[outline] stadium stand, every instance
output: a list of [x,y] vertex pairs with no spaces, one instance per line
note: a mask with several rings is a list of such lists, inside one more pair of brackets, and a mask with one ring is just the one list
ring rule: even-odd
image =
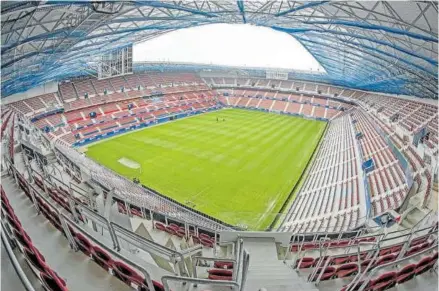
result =
[[128,84],[123,76],[118,76],[120,77],[115,77],[110,79],[110,82],[115,90],[117,91],[121,91],[122,88],[130,88],[129,84]]
[[83,80],[74,82],[73,84],[75,88],[78,95],[78,96],[83,97],[87,94],[90,96],[92,96],[96,94],[96,92],[91,82],[91,80],[87,79],[89,80]]
[[[64,146],[69,146],[81,140],[107,134],[165,116],[187,111],[198,110],[217,106],[217,99],[225,105],[267,110],[280,113],[306,114],[314,118],[332,117],[325,134],[308,170],[303,184],[278,229],[281,233],[304,234],[320,233],[330,237],[332,233],[347,233],[365,224],[367,211],[366,194],[362,179],[362,162],[370,158],[374,159],[375,169],[367,173],[372,211],[371,216],[379,215],[399,207],[408,193],[407,182],[398,160],[377,130],[377,126],[396,139],[396,133],[378,116],[341,101],[269,91],[236,89],[232,90],[207,91],[165,95],[160,102],[143,99],[128,99],[124,93],[109,93],[103,101],[88,102],[83,99],[63,104],[69,108],[68,112],[48,116],[35,122],[39,128],[55,128],[46,134],[48,139],[58,145],[58,153],[61,163],[87,163],[87,167],[103,185],[118,185],[118,197],[128,197],[126,201],[116,200],[118,215],[136,217],[141,220],[145,217],[145,210],[137,205],[147,205],[171,210],[174,206],[151,193],[140,199],[140,190],[105,172],[100,166],[91,164]],[[326,241],[323,247],[329,249],[321,252],[321,243],[317,238],[300,242],[293,236],[286,255],[286,262],[297,270],[297,280],[323,286],[334,283],[341,288],[348,283],[360,285],[367,281],[370,286],[378,286],[383,280],[388,284],[404,284],[405,280],[412,280],[416,275],[416,268],[421,277],[427,260],[429,265],[437,261],[437,253],[433,252],[437,244],[435,237],[428,234],[431,229],[424,228],[417,233],[395,232],[396,238],[364,233]],[[126,284],[147,285],[131,260],[123,261],[98,241],[69,222],[68,225],[78,248],[104,270],[112,270],[113,276]],[[193,231],[177,221],[155,219],[152,237],[163,235],[203,247],[203,252],[216,249],[219,237],[210,231]],[[49,191],[50,204],[54,201],[72,213],[63,190]],[[413,162],[415,171],[426,166],[413,147],[407,147],[403,154]],[[209,230],[218,226],[207,219],[194,216],[189,211],[183,218]],[[233,280],[233,272],[218,271],[206,269],[209,280]],[[358,242],[380,242],[361,251],[361,261],[353,259],[360,255],[356,250]],[[419,178],[425,182],[426,189],[431,189],[432,177],[428,171]],[[404,268],[387,278],[386,268],[402,264]],[[77,181],[78,172],[70,166],[64,168],[72,181]],[[48,214],[55,228],[65,232],[59,220]],[[161,289],[160,277],[151,276],[153,285]],[[367,279],[359,280],[356,275],[364,268]],[[47,203],[43,198],[38,198],[40,209],[45,209]],[[44,192],[41,180],[35,184]],[[89,118],[90,112],[96,112],[96,118]],[[126,104],[133,104],[133,108],[129,111]],[[127,272],[137,275],[123,276]],[[356,138],[360,131],[363,138]],[[78,194],[81,201],[88,201]],[[307,85],[309,89],[320,87]],[[406,237],[410,244],[404,243]],[[66,127],[63,120],[69,123]]]
[[77,94],[73,85],[73,83],[69,82],[65,82],[59,85],[59,90],[61,98],[65,101],[78,98]]
[[30,106],[24,101],[18,101],[8,105],[10,106],[17,110],[19,112],[25,115],[29,113],[32,113],[32,110]]
[[[307,291],[374,291],[437,290],[438,248],[438,90],[437,3],[432,1],[366,1],[262,2],[246,1],[196,2],[185,1],[39,2],[2,1],[2,37],[1,186],[2,286],[5,290],[168,291],[172,290]],[[207,26],[213,23],[245,23],[293,36],[316,62],[318,68],[294,70],[241,66],[153,61],[132,62],[132,45],[190,26]],[[251,161],[234,172],[229,164],[244,164],[244,153],[260,159],[261,175],[288,164],[279,190],[266,200],[265,212],[246,210],[240,200],[251,181],[258,185],[261,193],[270,191],[261,181],[275,182],[275,174],[238,180],[225,191],[216,193],[216,198],[231,197],[220,206],[204,196],[213,185],[186,192],[177,178],[190,172],[196,183],[209,175],[224,185],[223,177],[189,160],[192,155],[233,177],[255,165]],[[122,150],[109,153],[123,170],[112,171],[103,159],[90,159],[95,143],[117,136],[110,141]],[[164,169],[170,171],[159,178],[175,188],[171,194],[153,184],[144,172],[155,175]],[[142,160],[138,152],[122,153],[128,142],[139,143],[150,156]],[[161,139],[139,134],[120,135],[148,127],[161,133]],[[290,138],[309,151],[306,158],[282,142]],[[240,49],[241,43],[219,39],[207,45]],[[225,150],[218,154],[209,137],[211,133],[228,139],[217,146]],[[175,154],[160,154],[159,145],[183,153],[180,161]],[[277,44],[269,43],[266,56],[277,57]],[[231,134],[229,115],[242,117]],[[249,193],[248,203],[264,201],[255,193]],[[285,163],[287,156],[297,158],[297,163]],[[253,132],[243,132],[261,120]],[[210,149],[204,152],[196,146],[202,143]],[[267,150],[255,150],[254,144],[266,146]],[[266,227],[253,227],[270,218]],[[274,149],[283,147],[285,154],[278,154]],[[196,139],[188,132],[196,132],[202,137]],[[301,169],[298,176],[289,169]],[[184,52],[178,44],[172,49]],[[180,171],[189,164],[191,171]],[[258,38],[256,45],[268,41]],[[279,163],[273,163],[276,153]]]
[[98,79],[92,79],[91,82],[97,93],[103,95],[106,90],[109,92],[114,92],[116,91],[111,84],[108,79],[96,80]]

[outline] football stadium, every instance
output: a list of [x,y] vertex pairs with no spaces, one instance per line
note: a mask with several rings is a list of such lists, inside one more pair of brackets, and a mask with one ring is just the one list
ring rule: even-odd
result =
[[1,187],[2,290],[53,291],[84,290],[227,291],[341,290],[345,291],[438,290],[438,2],[431,1],[2,1],[1,5]]

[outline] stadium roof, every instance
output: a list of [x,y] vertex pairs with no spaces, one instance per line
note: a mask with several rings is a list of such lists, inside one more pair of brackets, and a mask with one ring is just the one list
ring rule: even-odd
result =
[[216,23],[246,23],[269,27],[292,35],[316,58],[328,73],[322,80],[329,83],[360,89],[438,99],[438,3],[431,1],[383,1],[379,2],[369,1],[360,2],[342,1],[222,1],[146,1],[102,2],[98,4],[86,1],[37,1],[29,2],[1,1],[1,43],[2,97],[54,80],[60,80],[74,76],[95,73],[98,56],[106,52],[155,37],[174,30],[195,26]]

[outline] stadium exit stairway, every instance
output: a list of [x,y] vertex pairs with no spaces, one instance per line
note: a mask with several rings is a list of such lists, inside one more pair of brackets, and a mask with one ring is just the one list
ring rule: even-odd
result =
[[243,247],[250,253],[250,261],[247,279],[245,286],[245,291],[255,291],[259,290],[276,291],[318,290],[313,284],[308,283],[290,268],[281,261],[283,260],[278,260],[276,245],[273,238],[260,238],[256,239],[248,238],[243,238]]

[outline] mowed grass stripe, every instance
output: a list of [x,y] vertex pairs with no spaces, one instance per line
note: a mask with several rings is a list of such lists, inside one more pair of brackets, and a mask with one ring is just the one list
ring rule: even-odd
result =
[[[139,177],[142,183],[182,203],[192,202],[195,208],[230,224],[243,224],[252,229],[265,229],[272,221],[275,215],[280,209],[300,176],[316,145],[325,125],[321,122],[294,117],[247,110],[229,109],[209,113],[161,125],[115,138],[89,147],[87,155],[108,167],[129,178]],[[130,169],[117,162],[122,156],[141,164],[141,170]]]

